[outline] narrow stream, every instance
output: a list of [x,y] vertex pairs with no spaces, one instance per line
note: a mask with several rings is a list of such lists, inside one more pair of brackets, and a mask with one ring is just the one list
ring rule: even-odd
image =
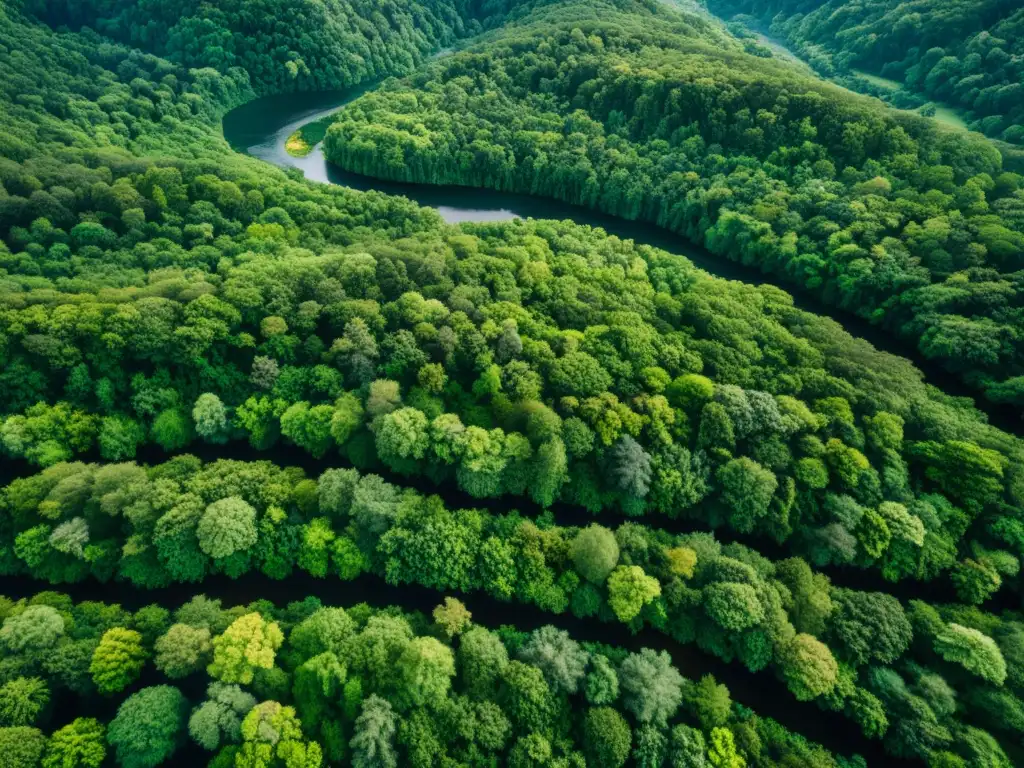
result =
[[285,150],[285,142],[298,128],[327,116],[374,87],[374,83],[343,91],[273,95],[257,99],[230,111],[223,119],[223,133],[232,148],[280,167],[300,169],[307,179],[356,189],[403,196],[423,206],[434,208],[448,223],[505,221],[517,218],[558,219],[601,228],[609,234],[685,256],[698,267],[715,276],[755,285],[772,284],[792,294],[795,307],[836,320],[849,334],[867,341],[878,349],[911,360],[927,381],[950,395],[973,398],[977,408],[987,414],[991,423],[1011,433],[1024,435],[1024,421],[1017,409],[988,402],[959,378],[937,364],[923,359],[914,345],[848,311],[824,303],[815,298],[792,290],[793,285],[774,275],[717,256],[654,224],[623,219],[551,199],[477,188],[392,182],[352,173],[328,163],[319,144],[306,157],[294,157]]

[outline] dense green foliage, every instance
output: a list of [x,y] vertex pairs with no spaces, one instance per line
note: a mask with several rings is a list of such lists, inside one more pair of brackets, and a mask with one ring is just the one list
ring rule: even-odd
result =
[[[858,68],[894,80],[909,92],[937,102],[956,105],[969,113],[972,128],[1013,143],[1024,143],[1024,10],[1018,3],[999,0],[874,0],[853,4],[837,0],[710,0],[708,8],[725,16],[749,16],[781,38],[818,71],[828,76],[844,75],[860,88],[871,82],[858,77]],[[915,102],[905,99],[900,103],[909,105]],[[882,89],[877,93],[893,98]]]
[[[533,766],[622,766],[630,756],[638,764],[663,764],[677,768],[714,764],[719,742],[732,743],[737,766],[772,768],[779,754],[814,768],[859,768],[864,762],[838,760],[771,721],[731,702],[728,692],[710,676],[694,682],[679,675],[667,653],[645,649],[633,654],[606,646],[579,643],[566,632],[547,626],[528,634],[506,626],[495,631],[466,619],[453,636],[423,614],[367,606],[327,607],[314,597],[277,607],[266,601],[229,607],[200,595],[172,611],[151,605],[133,613],[115,604],[73,601],[58,592],[45,592],[23,601],[0,598],[1,630],[44,616],[55,620],[59,636],[50,644],[38,638],[15,651],[7,647],[0,666],[0,707],[14,706],[15,690],[31,687],[43,696],[89,691],[89,660],[78,648],[99,648],[110,634],[145,636],[141,650],[148,655],[166,639],[187,630],[212,635],[218,648],[252,635],[253,625],[276,640],[269,646],[241,645],[235,661],[255,669],[243,686],[216,661],[206,668],[207,684],[187,688],[199,694],[191,701],[171,680],[126,693],[110,723],[80,717],[62,726],[59,715],[35,711],[17,724],[0,723],[5,765],[14,768],[74,766],[97,768],[111,752],[125,768],[149,768],[181,755],[188,744],[214,766],[314,768],[328,762],[361,766],[435,766],[439,764]],[[646,677],[647,689],[632,688],[638,674]]]
[[652,17],[600,5],[565,3],[539,10],[456,55],[444,57],[406,81],[390,84],[347,105],[325,139],[327,157],[347,169],[391,179],[443,184],[456,183],[549,196],[627,218],[654,222],[708,248],[714,254],[773,272],[799,288],[877,323],[915,344],[922,355],[965,377],[995,401],[1024,404],[1021,268],[1024,251],[1024,192],[1021,175],[1004,170],[999,150],[978,136],[942,130],[931,121],[881,108],[880,104],[820,82],[791,67],[745,54],[679,26],[669,10]]
[[[454,481],[476,497],[526,493],[543,506],[560,499],[593,508],[616,504],[634,516],[648,510],[791,540],[818,564],[849,563],[881,569],[888,579],[929,578],[956,566],[967,598],[979,601],[1018,571],[1014,564],[1024,552],[1020,443],[984,425],[973,411],[924,387],[910,366],[852,341],[832,323],[795,310],[784,293],[710,279],[685,260],[565,224],[533,223],[444,230],[431,213],[391,198],[300,184],[236,160],[214,175],[208,162],[142,163],[65,147],[62,164],[34,154],[59,123],[49,112],[13,111],[12,134],[34,138],[7,167],[1,209],[10,224],[0,328],[6,339],[0,401],[9,415],[0,427],[4,452],[45,466],[84,453],[122,461],[148,440],[175,451],[195,440],[217,443],[242,437],[264,450],[283,437],[319,457],[338,446],[357,464]],[[174,147],[163,127],[183,129],[166,116],[158,129],[127,111],[98,112],[139,136],[127,145]],[[248,87],[207,70],[206,89],[233,103]],[[40,61],[57,38],[10,24]],[[80,100],[96,93],[97,71],[64,82]],[[58,536],[62,546],[76,548],[77,523],[70,521]],[[144,68],[118,64],[141,92]],[[199,103],[170,89],[159,103]]]
[[[969,403],[925,386],[913,366],[850,337],[834,322],[797,310],[783,291],[714,279],[683,258],[562,221],[450,226],[407,200],[315,184],[231,153],[218,130],[223,113],[260,93],[340,87],[416,69],[434,49],[504,20],[477,43],[352,104],[326,135],[330,153],[365,172],[533,191],[660,223],[731,257],[773,269],[920,342],[923,352],[973,374],[995,399],[1020,403],[1022,182],[982,138],[946,133],[750,56],[715,23],[649,3],[350,3],[66,2],[27,0],[24,8],[61,32],[3,6],[0,23],[0,450],[19,478],[0,491],[0,576],[148,589],[250,574],[356,580],[361,574],[660,633],[783,681],[795,697],[848,717],[896,756],[922,759],[937,768],[1011,765],[1024,733],[1024,622],[977,608],[1002,587],[1019,592],[1024,542],[1024,444],[989,425]],[[278,609],[264,602],[225,611],[209,601],[128,611],[47,593],[0,605],[0,755],[16,766],[152,766],[201,747],[217,766],[421,765],[598,766],[852,766],[737,705],[713,679],[686,682],[663,653],[582,646],[560,629],[487,631],[450,597],[428,618],[391,609],[325,609],[313,599]],[[949,579],[964,604],[944,606],[833,586],[825,574],[841,566],[873,570],[889,581]],[[267,462],[199,461],[186,451],[246,450],[242,445],[346,465],[314,477]],[[528,515],[465,508],[405,487],[406,477],[481,499],[509,498]],[[576,528],[555,524],[564,504],[655,522]],[[101,696],[119,705],[111,718],[61,720],[54,702]],[[730,538],[767,536],[794,556],[771,560]],[[668,517],[721,531],[678,536],[656,527]],[[143,450],[178,455],[148,468],[133,461]]]
[[[1014,680],[1024,680],[1024,670],[1013,666],[1024,657],[1024,623],[961,606],[935,608],[919,602],[904,606],[889,595],[836,588],[799,558],[774,563],[741,544],[722,545],[707,533],[673,536],[628,522],[613,531],[594,525],[581,530],[473,509],[449,510],[441,501],[349,469],[328,469],[314,482],[295,469],[280,469],[267,462],[219,461],[206,466],[185,455],[148,470],[133,464],[60,464],[9,485],[3,492],[2,510],[15,523],[0,551],[4,574],[24,573],[55,583],[88,579],[128,581],[142,589],[202,580],[215,573],[238,578],[256,569],[271,578],[286,579],[297,568],[317,577],[350,580],[369,570],[393,584],[418,584],[442,591],[483,592],[497,600],[530,603],[548,611],[655,629],[754,671],[773,669],[799,700],[813,700],[856,721],[867,737],[884,738],[893,754],[934,759],[942,751],[969,752],[973,728],[1019,731],[997,711],[957,709],[924,693],[937,685],[952,700],[974,697],[1000,699],[1002,707],[1024,707]],[[255,615],[240,619],[210,645],[209,634],[178,628],[173,646],[156,642],[157,664],[170,677],[180,677],[211,659],[208,670],[222,682],[249,684],[271,665],[283,637]],[[119,629],[104,633],[93,655],[89,673],[100,692],[120,690],[137,675],[145,656],[135,631]],[[219,556],[211,554],[204,519],[225,506],[250,510],[253,540]],[[537,665],[553,664],[550,677],[568,692],[575,690],[586,660],[556,646],[525,655]],[[83,520],[87,545],[71,555],[53,547],[54,531],[70,519]],[[465,628],[465,613],[450,605],[434,613],[451,638]],[[606,744],[598,761],[603,764],[618,748]]]
[[[197,439],[217,444],[241,436],[263,450],[283,437],[319,457],[336,445],[363,467],[381,461],[399,472],[453,480],[475,496],[527,493],[544,506],[559,498],[594,508],[616,503],[631,514],[654,511],[792,539],[819,564],[853,562],[882,569],[888,578],[930,578],[954,566],[979,575],[964,590],[980,600],[1015,570],[990,550],[1022,555],[1019,442],[985,426],[970,409],[924,388],[910,366],[856,343],[831,323],[797,311],[781,292],[712,280],[684,260],[565,224],[527,223],[454,232],[443,230],[431,213],[396,200],[292,182],[237,161],[215,176],[207,163],[142,164],[84,154],[59,165],[26,150],[24,162],[8,165],[6,204],[13,216],[0,319],[6,340],[1,437],[5,452],[44,465],[96,450],[107,460],[124,460],[149,440],[174,451]],[[29,111],[17,115],[20,135],[50,136],[52,116]],[[385,242],[364,229],[369,225],[409,237]],[[57,538],[74,549],[77,524],[70,520]],[[134,121],[142,143],[153,140],[144,120]],[[51,39],[34,32],[23,47],[44,46]]]
[[151,3],[123,0],[24,0],[25,8],[53,26],[89,27],[116,40],[136,45],[188,68],[212,68],[224,73],[244,69],[259,92],[339,89],[392,74],[410,74],[430,53],[480,29],[488,14],[499,14],[504,4],[457,0],[423,0],[413,3],[354,0],[236,0],[213,2],[206,0],[174,0]]
[[[7,372],[0,381],[9,415],[0,428],[5,452],[44,465],[94,451],[112,461],[127,459],[147,440],[176,451],[195,439],[215,443],[243,437],[262,450],[284,438],[318,457],[339,447],[356,464],[455,482],[476,497],[527,493],[544,506],[560,498],[595,509],[615,503],[631,515],[656,512],[796,541],[819,564],[852,562],[881,569],[888,579],[933,578],[965,558],[982,564],[992,588],[1017,572],[987,550],[1020,554],[1020,443],[984,425],[971,410],[925,389],[908,366],[856,343],[831,324],[796,311],[782,293],[711,280],[683,259],[621,243],[570,225],[532,224],[478,228],[473,235],[437,232],[386,244],[371,242],[317,256],[291,245],[311,201],[282,199],[251,223],[203,242],[160,240],[161,252],[129,231],[86,259],[72,241],[71,259],[52,264],[68,276],[17,276],[37,269],[32,242],[12,258],[3,324],[10,342]],[[264,192],[239,185],[169,169],[161,172],[187,217],[224,193],[255,200]],[[142,198],[151,169],[119,187]],[[309,226],[310,246],[324,238]]]

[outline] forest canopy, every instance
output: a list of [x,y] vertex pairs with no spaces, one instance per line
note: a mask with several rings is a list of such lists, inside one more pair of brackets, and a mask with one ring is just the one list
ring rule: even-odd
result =
[[[660,224],[726,257],[773,272],[906,338],[1000,402],[1022,404],[1020,306],[1023,181],[997,146],[977,134],[951,133],[745,51],[751,47],[707,16],[640,1],[448,2],[27,0],[0,8],[0,587],[0,697],[0,753],[15,768],[117,765],[138,768],[204,758],[218,768],[412,765],[699,768],[864,768],[837,730],[886,761],[969,768],[1020,764],[1024,724],[1024,620],[1018,612],[1024,551],[1024,445],[962,399],[928,386],[912,362],[880,352],[774,287],[714,278],[683,257],[564,220],[451,225],[408,199],[315,183],[231,151],[220,127],[225,113],[264,94],[351,88],[394,76],[344,109],[325,136],[326,153],[338,163],[375,176],[526,191]],[[737,673],[734,692],[710,675],[682,675],[683,661]],[[742,703],[757,685],[789,728]],[[799,735],[809,721],[816,723],[832,751]],[[620,646],[583,642],[608,633]]]
[[[736,705],[712,676],[691,681],[680,674],[667,653],[645,648],[632,652],[581,641],[548,624],[529,632],[477,623],[462,604],[450,598],[428,614],[365,604],[325,605],[314,596],[280,605],[265,600],[227,606],[202,594],[182,603],[126,610],[120,604],[72,600],[68,595],[47,591],[27,600],[0,599],[0,640],[5,647],[5,681],[0,687],[0,742],[4,745],[6,766],[101,766],[109,755],[122,765],[139,768],[188,759],[239,767],[333,764],[433,767],[438,759],[473,764],[536,765],[538,754],[554,765],[623,765],[635,742],[635,757],[685,767],[711,750],[743,766],[739,744],[752,743],[767,753],[778,751],[825,768],[855,768],[864,764],[835,758],[773,722]],[[47,734],[51,701],[96,694],[105,684],[124,697],[109,722],[81,715]]]
[[[547,613],[628,625],[635,632],[646,627],[757,673],[773,673],[799,702],[809,701],[853,720],[867,738],[882,738],[890,754],[932,759],[934,753],[969,750],[969,729],[1007,730],[1001,709],[955,710],[947,700],[1002,701],[1001,707],[1017,706],[1020,646],[1024,623],[967,606],[932,605],[916,599],[905,604],[884,593],[837,587],[800,557],[774,561],[743,545],[723,544],[707,533],[675,535],[627,521],[613,530],[594,524],[581,528],[555,526],[547,519],[447,507],[443,501],[350,469],[328,469],[314,480],[296,468],[280,468],[268,462],[219,461],[205,465],[187,454],[148,469],[134,464],[60,464],[3,488],[0,508],[14,524],[0,543],[0,575],[27,574],[54,584],[117,580],[150,590],[226,576],[241,582],[254,571],[281,581],[303,572],[319,579],[353,581],[370,572],[396,586],[409,584],[535,606]],[[136,674],[146,655],[121,648],[139,644],[133,634],[103,634],[89,670],[99,690],[121,690]],[[557,679],[567,694],[576,691],[585,664],[557,655]],[[228,683],[253,682],[247,667],[227,674],[218,662],[218,640],[214,638],[212,674]],[[456,629],[466,622],[460,612],[450,609],[439,614]],[[96,659],[109,653],[120,661],[109,668]],[[637,713],[644,723],[653,717],[665,729],[664,716]],[[553,662],[551,650],[536,655]]]

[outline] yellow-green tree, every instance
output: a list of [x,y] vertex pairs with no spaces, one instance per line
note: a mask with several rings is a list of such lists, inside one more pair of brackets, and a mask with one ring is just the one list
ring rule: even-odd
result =
[[246,684],[252,683],[256,669],[272,669],[276,653],[283,641],[283,634],[276,622],[268,622],[258,613],[249,613],[235,620],[222,634],[213,640],[214,659],[207,669],[210,675],[224,682]]

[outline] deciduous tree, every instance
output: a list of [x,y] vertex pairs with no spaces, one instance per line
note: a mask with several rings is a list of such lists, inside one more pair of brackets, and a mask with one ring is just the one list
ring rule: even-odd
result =
[[186,723],[188,703],[178,688],[162,685],[145,688],[131,696],[122,703],[108,728],[107,737],[117,756],[119,763],[126,768],[151,768],[169,759],[179,747]]
[[276,652],[283,642],[283,635],[276,622],[268,622],[258,613],[250,613],[236,619],[224,632],[213,640],[213,661],[208,667],[209,674],[225,683],[250,684],[257,669],[269,669],[273,667]]
[[142,636],[136,631],[115,626],[104,633],[93,655],[90,665],[90,673],[99,692],[104,694],[115,693],[122,690],[139,677],[148,655],[142,645]]

